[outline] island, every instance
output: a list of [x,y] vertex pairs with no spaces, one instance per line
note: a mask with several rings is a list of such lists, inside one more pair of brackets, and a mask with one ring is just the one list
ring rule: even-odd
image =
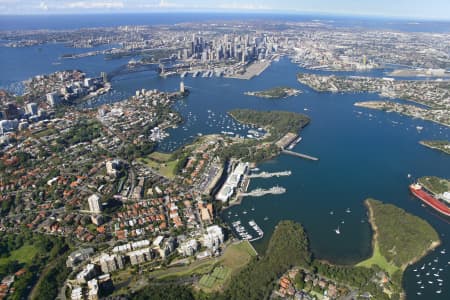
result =
[[261,98],[274,99],[288,98],[289,97],[296,96],[302,93],[302,91],[300,90],[288,87],[275,87],[270,89],[261,91],[253,91],[245,92],[245,95],[259,97]]
[[450,154],[450,142],[445,140],[437,140],[433,141],[420,141],[419,143],[424,146],[433,149],[435,149],[447,154]]

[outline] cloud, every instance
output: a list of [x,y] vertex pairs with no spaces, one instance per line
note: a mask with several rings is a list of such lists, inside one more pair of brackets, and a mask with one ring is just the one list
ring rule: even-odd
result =
[[124,3],[121,1],[79,1],[77,2],[67,3],[63,6],[66,8],[72,9],[76,8],[85,9],[113,9],[124,8]]
[[46,11],[48,10],[48,5],[43,1],[41,1],[39,5],[40,9]]
[[158,2],[148,3],[138,4],[137,6],[141,8],[151,8],[156,9],[175,8],[184,8],[187,6],[183,4],[170,2],[166,0],[161,0]]
[[273,8],[267,5],[263,5],[254,3],[247,3],[237,2],[235,1],[231,3],[218,4],[218,8],[224,9],[241,10],[239,9],[248,10],[268,10],[273,9]]

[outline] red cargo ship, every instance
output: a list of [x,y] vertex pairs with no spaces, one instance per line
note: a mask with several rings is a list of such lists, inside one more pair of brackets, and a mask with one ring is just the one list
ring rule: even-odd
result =
[[437,211],[447,216],[450,216],[450,208],[444,203],[440,201],[424,190],[421,185],[417,184],[411,184],[409,187],[412,194],[427,204]]

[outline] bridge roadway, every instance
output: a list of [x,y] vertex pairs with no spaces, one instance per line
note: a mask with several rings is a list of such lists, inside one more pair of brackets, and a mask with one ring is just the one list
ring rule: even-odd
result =
[[319,160],[319,158],[311,156],[304,154],[283,149],[282,152],[282,153],[287,154],[289,155],[298,157],[310,160],[317,161]]
[[154,71],[159,72],[159,64],[151,63],[147,64],[137,64],[133,67],[131,67],[127,64],[121,66],[112,71],[107,74],[108,79],[110,80],[114,77],[131,73],[134,73],[148,71]]

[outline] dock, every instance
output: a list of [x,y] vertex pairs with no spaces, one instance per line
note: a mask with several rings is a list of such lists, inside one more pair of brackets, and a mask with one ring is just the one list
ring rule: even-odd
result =
[[284,171],[280,172],[276,172],[272,173],[266,172],[257,173],[248,175],[248,178],[267,178],[274,177],[289,176],[291,175],[291,171]]
[[259,188],[250,192],[243,193],[239,193],[239,196],[245,197],[246,196],[258,197],[263,196],[269,194],[274,194],[274,195],[278,194],[282,194],[286,192],[286,189],[282,187],[276,186],[269,189],[265,189]]
[[304,154],[288,150],[282,150],[282,153],[306,159],[314,161],[318,161],[319,159],[319,158]]

